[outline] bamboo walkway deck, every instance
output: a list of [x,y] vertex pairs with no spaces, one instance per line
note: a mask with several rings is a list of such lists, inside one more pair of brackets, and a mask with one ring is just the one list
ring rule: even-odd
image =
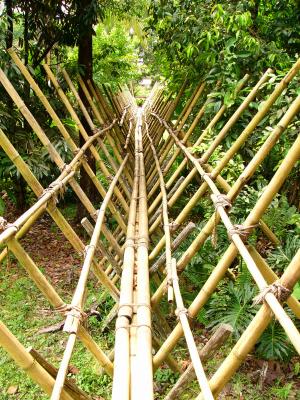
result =
[[[79,81],[90,107],[86,109],[66,70],[61,71],[75,102],[69,100],[49,66],[44,65],[48,79],[85,140],[85,144],[79,148],[28,70],[14,52],[9,50],[11,57],[43,105],[74,156],[71,162],[66,165],[38,122],[22,100],[5,74],[0,69],[0,81],[61,172],[48,188],[43,187],[0,128],[0,145],[23,176],[37,198],[36,203],[15,221],[10,223],[1,218],[0,243],[7,246],[0,255],[1,262],[5,261],[8,251],[12,252],[55,311],[65,317],[63,332],[67,339],[59,368],[55,368],[34,350],[27,351],[4,323],[0,322],[0,344],[29,376],[49,394],[51,400],[90,399],[88,395],[67,379],[68,368],[77,338],[81,341],[107,374],[113,378],[112,400],[154,400],[154,373],[164,362],[174,371],[182,372],[180,379],[166,396],[166,400],[177,399],[191,379],[197,379],[199,386],[198,399],[215,399],[243,362],[274,317],[279,321],[296,350],[300,355],[300,334],[283,305],[287,305],[299,319],[300,303],[290,294],[300,277],[300,250],[295,256],[281,277],[277,276],[253,246],[247,243],[248,236],[255,230],[259,230],[276,246],[280,242],[263,220],[264,214],[300,157],[300,135],[295,141],[243,224],[237,225],[229,212],[236,198],[293,121],[300,109],[300,95],[295,99],[232,186],[221,176],[224,170],[268,113],[273,105],[299,71],[300,61],[296,63],[249,120],[248,124],[222,153],[222,157],[212,167],[211,158],[227,139],[230,131],[274,73],[270,70],[266,71],[239,106],[228,109],[225,103],[221,106],[193,144],[191,142],[195,128],[204,116],[211,101],[204,82],[200,83],[185,104],[179,117],[174,121],[173,113],[182,98],[186,85],[186,81],[175,98],[165,98],[163,87],[156,83],[142,107],[138,107],[135,99],[126,87],[115,96],[107,88],[105,94],[92,82]],[[259,290],[259,295],[253,300],[261,306],[252,321],[212,376],[208,377],[203,365],[213,351],[214,346],[230,334],[230,327],[222,326],[199,353],[190,324],[214,292],[237,256],[243,259]],[[20,240],[44,211],[49,214],[82,259],[81,273],[70,304],[66,303],[22,246]],[[190,306],[186,309],[181,293],[180,276],[206,240],[212,240],[217,247],[216,227],[220,222],[225,226],[229,238],[228,247]],[[109,354],[105,353],[91,335],[85,325],[85,300],[91,271],[116,303],[104,322],[108,326],[113,320],[115,325],[115,346]],[[89,216],[81,222],[90,237],[89,243],[84,243],[59,210],[59,200],[67,186],[71,187]],[[215,210],[181,257],[176,260],[175,251],[195,229],[195,224],[188,220],[190,213],[203,197],[209,195]],[[80,186],[77,171],[83,167],[103,200],[98,210]],[[193,365],[184,372],[172,354],[174,348],[183,336]],[[173,221],[170,217],[170,211],[194,179],[201,183]],[[169,303],[173,303],[179,321],[171,328],[159,305],[165,295]],[[103,176],[108,184],[105,188],[85,158],[88,149],[96,161],[97,173]],[[94,135],[89,136],[80,119],[78,111],[84,116]],[[247,74],[236,86],[235,93],[244,89],[249,78]],[[196,156],[191,150],[191,146],[199,146],[205,142],[205,150]],[[199,103],[198,111],[193,121],[188,117]],[[213,130],[217,132],[216,137],[210,137]],[[158,332],[167,331],[166,338]],[[222,128],[216,128],[221,120]],[[176,161],[177,169],[172,168]]]

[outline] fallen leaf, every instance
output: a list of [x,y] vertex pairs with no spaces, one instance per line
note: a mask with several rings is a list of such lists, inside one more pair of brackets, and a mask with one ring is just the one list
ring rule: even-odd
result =
[[18,386],[14,385],[15,386],[10,386],[7,390],[7,394],[9,395],[13,395],[17,393],[18,389]]

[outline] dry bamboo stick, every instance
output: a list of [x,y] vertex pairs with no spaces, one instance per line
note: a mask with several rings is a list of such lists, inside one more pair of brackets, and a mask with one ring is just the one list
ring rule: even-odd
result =
[[[26,351],[33,357],[35,361],[41,365],[53,378],[55,378],[57,374],[57,369],[50,363],[42,357],[42,355],[32,348],[30,348]],[[74,399],[75,400],[91,400],[90,396],[89,396],[78,387],[72,380],[68,379],[66,379],[65,384],[65,389]]]
[[[1,147],[2,146],[8,156],[17,167],[20,172],[26,181],[38,197],[44,195],[44,190],[40,183],[37,180],[27,165],[12,145],[0,128]],[[75,232],[56,207],[52,205],[47,206],[47,211],[62,231],[65,236],[70,242],[76,251],[78,251],[81,255],[84,250],[84,245]],[[112,296],[116,298],[118,291],[101,270],[101,268],[94,268],[94,272],[97,277],[107,288]]]
[[139,164],[139,194],[138,217],[138,231],[136,259],[137,263],[137,286],[136,290],[137,296],[137,309],[136,320],[137,324],[136,339],[136,347],[137,353],[136,360],[136,364],[139,369],[139,377],[133,377],[132,386],[132,400],[138,400],[142,398],[146,400],[153,400],[154,396],[153,391],[152,349],[151,330],[151,314],[149,276],[148,257],[148,225],[147,202],[146,182],[145,175],[143,150],[142,135],[142,121],[143,109],[137,110],[137,126],[135,135],[136,149],[135,147],[136,159]]
[[190,355],[197,379],[200,387],[203,393],[204,399],[209,399],[213,400],[214,398],[208,383],[196,345],[192,334],[188,320],[187,313],[187,309],[185,308],[180,290],[179,283],[176,266],[176,259],[173,258],[172,261],[172,276],[171,276],[176,303],[177,308],[177,312],[187,344]]
[[130,344],[129,327],[133,313],[133,281],[134,271],[135,251],[134,247],[135,243],[135,236],[136,214],[138,195],[138,175],[139,169],[137,163],[135,164],[133,187],[129,210],[128,222],[126,239],[124,248],[123,271],[121,278],[121,283],[119,304],[118,317],[116,322],[115,345],[115,351],[114,374],[112,394],[112,400],[130,400],[130,364],[129,360],[130,354]]
[[[61,170],[66,166],[55,148],[51,143],[41,127],[35,119],[10,82],[1,69],[0,70],[0,80],[7,92],[10,96],[26,119],[29,124],[37,135],[49,153],[52,159]],[[93,216],[96,210],[95,209],[87,196],[75,179],[74,178],[70,180],[70,184],[76,194],[91,216]],[[123,222],[123,227],[125,230],[125,225],[121,218],[118,214],[115,214],[116,218],[118,218],[121,225]]]
[[70,306],[70,310],[67,315],[64,327],[64,331],[69,333],[69,336],[63,356],[57,375],[50,400],[59,400],[64,386],[69,364],[75,344],[79,326],[82,318],[84,303],[84,297],[89,274],[94,257],[95,251],[100,238],[101,229],[108,204],[125,165],[129,156],[127,155],[111,183],[101,206],[97,213],[97,218],[94,230],[89,244],[86,248],[85,257],[80,275]]
[[[262,77],[257,83],[242,103],[234,113],[229,119],[205,152],[202,156],[202,163],[207,162],[210,156],[221,142],[227,135],[230,130],[235,124],[246,109],[256,96],[260,88],[269,78],[272,71],[271,69],[268,69]],[[183,170],[186,165],[186,160],[183,160],[172,176],[168,181],[168,185],[172,185],[174,181],[177,177]],[[195,143],[194,146],[198,146],[202,142],[203,138],[210,130],[215,124],[214,118],[210,123],[204,130],[202,134]]]
[[[45,277],[40,271],[31,258],[26,252],[23,248],[15,239],[11,239],[8,243],[9,248],[14,254],[20,263],[24,268],[30,277],[35,283],[41,292],[53,307],[57,310],[63,309],[66,305],[57,293],[53,287],[48,281]],[[87,348],[89,348],[96,360],[105,368],[106,372],[111,375],[113,369],[112,365],[107,358],[105,354],[93,340],[83,327],[79,330],[79,336],[81,340]]]
[[[199,145],[202,139],[215,125],[227,109],[227,106],[223,104],[219,111],[217,112],[202,133],[194,145]],[[169,201],[170,206],[174,205],[179,197],[196,174],[196,170],[192,169],[188,175],[182,183],[176,192]],[[187,160],[184,159],[176,170],[167,182],[166,185],[167,188],[170,188],[176,180],[179,175],[187,164]],[[241,90],[249,78],[249,75],[245,75],[243,79],[236,85],[235,92],[237,93]],[[159,200],[161,195],[159,194],[152,204],[150,210],[151,213],[157,205],[158,200]],[[159,222],[159,218],[150,228],[150,233],[152,233],[156,228]]]
[[[291,121],[299,110],[299,98],[296,98],[286,113],[282,118],[269,137],[259,150],[252,160],[235,183],[233,190],[227,190],[231,187],[224,184],[220,185],[228,191],[228,199],[234,199],[237,195],[243,186],[253,174],[262,161],[267,155],[278,139],[281,134]],[[179,269],[182,270],[187,264],[209,235],[218,221],[215,217],[212,217],[205,226],[192,244],[179,261]],[[260,225],[263,230],[272,241],[276,243],[276,238],[260,219]],[[163,283],[160,288],[158,293],[153,298],[153,304],[157,304],[157,302],[163,293]]]

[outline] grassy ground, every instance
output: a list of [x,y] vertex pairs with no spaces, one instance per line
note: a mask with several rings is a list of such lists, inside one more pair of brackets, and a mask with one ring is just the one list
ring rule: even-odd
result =
[[[47,303],[22,269],[17,264],[13,263],[1,270],[0,294],[1,314],[1,319],[26,347],[33,347],[56,366],[60,361],[65,342],[65,336],[62,332],[47,334],[37,334],[41,328],[60,322],[60,317],[51,312]],[[0,400],[20,399],[33,400],[43,400],[48,398],[15,364],[4,351],[0,348]],[[102,395],[108,400],[111,389],[111,380],[104,374],[99,376],[99,366],[89,353],[85,351],[82,345],[78,342],[72,359],[69,377],[74,378],[83,390],[101,399]],[[257,384],[253,384],[248,372],[243,371],[238,373],[230,384],[226,386],[221,398],[226,399],[246,399],[257,400],[262,398],[267,399],[300,399],[300,393],[296,393],[293,389],[293,382],[281,384],[280,379],[271,386],[263,389]],[[166,369],[161,369],[156,373],[157,387],[157,398],[163,399],[165,391],[176,381],[177,376]],[[89,320],[89,327],[92,331],[94,338],[102,345],[103,349],[109,349],[113,343],[113,334],[99,336],[100,324],[94,317]],[[227,352],[224,348],[209,365],[209,370],[213,371]],[[194,397],[199,391],[196,383],[190,386],[189,391],[180,399],[187,400]],[[17,387],[17,392],[12,395],[8,394],[10,387]],[[90,304],[95,298],[95,293],[89,299]],[[60,288],[60,292],[65,291],[66,288]]]

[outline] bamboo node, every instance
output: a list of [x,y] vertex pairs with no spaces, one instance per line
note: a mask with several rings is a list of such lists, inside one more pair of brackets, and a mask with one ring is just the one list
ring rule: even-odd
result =
[[121,128],[123,124],[127,113],[128,109],[130,106],[130,104],[128,104],[128,105],[124,107],[123,111],[119,124],[119,125]]
[[248,226],[246,227],[242,225],[236,224],[232,226],[232,228],[228,230],[228,235],[230,240],[232,240],[232,236],[235,234],[239,235],[242,241],[245,242],[248,238],[252,231],[252,230],[258,226],[257,224]]
[[69,164],[64,164],[60,167],[59,168],[60,172],[63,172],[67,169],[68,165]]
[[213,177],[211,173],[209,173],[205,172],[202,176],[203,180],[206,176],[207,177],[211,179],[213,179]]
[[263,304],[264,300],[265,302],[265,297],[268,293],[272,293],[277,299],[280,303],[282,303],[286,301],[290,295],[291,294],[291,290],[282,285],[280,281],[278,280],[261,290],[259,294],[253,299],[253,305]]

